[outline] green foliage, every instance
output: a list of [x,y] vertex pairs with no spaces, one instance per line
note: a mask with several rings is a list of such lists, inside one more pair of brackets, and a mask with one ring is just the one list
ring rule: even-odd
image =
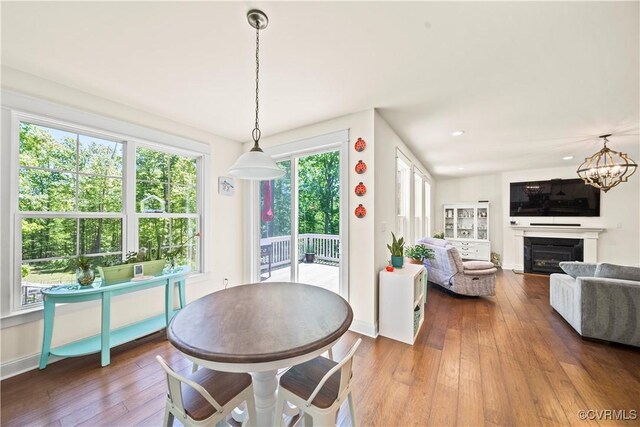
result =
[[25,264],[21,265],[21,277],[24,278],[28,276],[30,272],[30,267],[31,266]]
[[424,246],[424,245],[419,244],[415,246],[409,246],[405,248],[405,255],[410,258],[421,261],[425,259],[434,259],[434,251]]
[[[330,152],[303,157],[298,160],[298,234],[339,234],[340,192],[340,157],[339,152]],[[282,178],[271,181],[272,186],[271,205],[273,212],[273,221],[261,221],[261,238],[291,235],[291,161],[285,161],[278,164],[286,172]],[[265,207],[264,188],[261,188],[261,206]]]
[[69,260],[69,269],[72,270],[78,269],[82,270],[86,270],[91,269],[92,265],[92,259],[87,257],[81,256],[76,258],[72,259]]
[[387,244],[388,249],[390,250],[391,256],[395,256],[399,257],[403,256],[404,250],[404,239],[402,236],[400,239],[396,239],[395,233],[391,232],[393,240],[391,245]]
[[439,239],[444,239],[445,235],[446,234],[442,231],[440,232],[434,233],[433,237]]

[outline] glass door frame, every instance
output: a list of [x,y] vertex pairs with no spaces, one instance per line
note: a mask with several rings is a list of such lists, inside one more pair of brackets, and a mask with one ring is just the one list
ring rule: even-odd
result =
[[[298,231],[298,160],[303,157],[329,152],[338,152],[340,156],[340,211],[339,215],[340,221],[339,231],[340,241],[339,283],[339,294],[349,302],[348,269],[348,257],[349,251],[348,238],[349,176],[349,161],[348,152],[349,136],[348,129],[307,139],[279,145],[262,149],[277,162],[287,160],[291,160],[291,201],[292,205],[291,214],[291,280],[298,276],[298,265],[299,253],[297,241]],[[250,208],[247,212],[250,230],[247,242],[250,248],[249,255],[249,279],[251,283],[260,283],[260,181],[249,182],[249,192]]]

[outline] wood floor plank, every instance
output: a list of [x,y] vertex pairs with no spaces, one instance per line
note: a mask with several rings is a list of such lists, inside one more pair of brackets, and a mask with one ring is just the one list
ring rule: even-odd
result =
[[[640,425],[639,420],[581,420],[578,414],[582,410],[640,410],[640,348],[583,340],[549,305],[549,280],[542,276],[520,275],[501,270],[497,276],[497,296],[476,298],[454,296],[433,285],[429,285],[424,323],[413,346],[382,337],[375,339],[365,337],[354,359],[353,394],[359,426],[409,426],[442,425],[475,426],[564,425],[579,426]],[[0,382],[0,425],[5,426],[158,426],[162,421],[166,395],[166,379],[153,356],[160,353],[178,372],[187,373],[191,364],[167,342],[163,331],[113,349],[111,366],[101,369],[98,354],[55,362],[42,371],[36,370]],[[349,332],[335,345],[334,357],[342,357],[359,335]],[[338,416],[339,426],[351,423],[346,405]]]

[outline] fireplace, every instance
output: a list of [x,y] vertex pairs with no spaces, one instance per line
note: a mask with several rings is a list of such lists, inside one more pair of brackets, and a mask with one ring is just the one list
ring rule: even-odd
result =
[[547,274],[554,273],[562,273],[563,271],[558,264],[563,261],[583,261],[584,250],[583,247],[583,239],[524,237],[524,273],[531,273]]

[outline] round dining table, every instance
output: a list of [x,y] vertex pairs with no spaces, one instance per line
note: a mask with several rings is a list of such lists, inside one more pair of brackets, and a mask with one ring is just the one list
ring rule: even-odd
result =
[[190,360],[200,366],[224,372],[246,372],[252,375],[255,397],[257,425],[264,426],[276,425],[275,410],[278,369],[294,366],[312,359],[327,351],[348,330],[353,318],[353,312],[347,301],[337,294],[322,288],[306,284],[282,282],[241,285],[212,293],[190,303],[175,315],[167,328],[167,335],[170,342]]

